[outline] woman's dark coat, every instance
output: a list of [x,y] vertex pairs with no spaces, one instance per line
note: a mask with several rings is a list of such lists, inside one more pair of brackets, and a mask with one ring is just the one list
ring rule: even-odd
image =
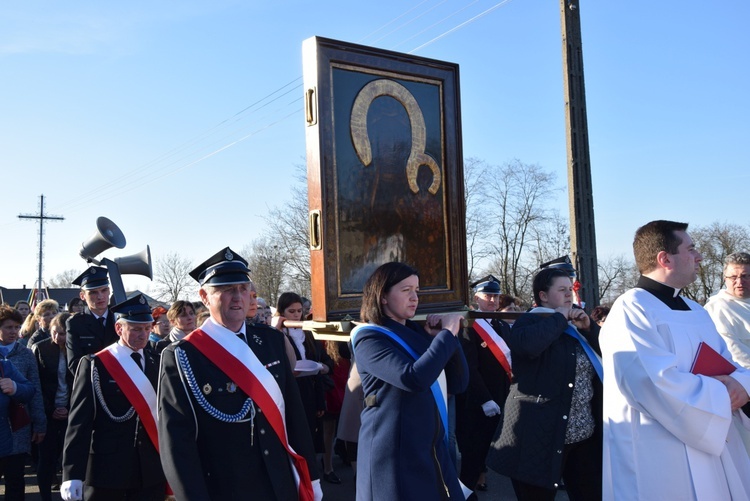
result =
[[[505,406],[502,430],[493,442],[487,458],[487,465],[499,473],[526,483],[553,489],[560,481],[564,445],[567,421],[571,406],[576,364],[576,347],[581,345],[578,341],[564,332],[568,325],[564,316],[558,312],[548,316],[528,312],[517,320],[505,340],[510,347],[516,384],[512,385]],[[601,444],[602,388],[601,382],[595,375],[592,411],[596,425],[594,437]],[[590,331],[580,331],[597,353],[601,353],[598,342],[599,327],[592,321]]]

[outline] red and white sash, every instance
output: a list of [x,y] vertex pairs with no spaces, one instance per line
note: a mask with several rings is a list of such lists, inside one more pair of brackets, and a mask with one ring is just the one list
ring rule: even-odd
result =
[[184,341],[191,343],[195,347],[238,385],[262,410],[280,441],[289,454],[298,491],[300,501],[313,501],[314,497],[311,479],[305,458],[295,452],[288,442],[285,419],[285,403],[283,395],[274,376],[267,370],[250,348],[231,331],[208,319],[202,326],[185,337]]
[[493,355],[501,365],[505,371],[509,381],[513,382],[513,376],[511,366],[511,362],[510,349],[507,344],[495,331],[489,323],[484,319],[476,319],[473,324],[473,328],[488,347]]
[[157,452],[159,451],[159,446],[156,422],[157,399],[155,390],[143,371],[131,357],[132,350],[117,343],[114,343],[95,354],[102,362],[109,373],[137,413],[149,437]]

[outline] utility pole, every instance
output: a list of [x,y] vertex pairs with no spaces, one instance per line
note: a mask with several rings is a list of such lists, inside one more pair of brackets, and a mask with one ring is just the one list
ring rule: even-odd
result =
[[45,207],[44,196],[43,193],[40,197],[40,208],[39,213],[35,215],[31,214],[22,214],[18,215],[19,219],[24,219],[31,220],[35,219],[39,221],[39,232],[38,277],[37,285],[38,289],[42,289],[43,285],[42,277],[43,265],[43,246],[44,224],[45,221],[63,221],[65,217],[48,215],[44,214]]
[[562,33],[563,79],[565,108],[570,224],[571,248],[572,259],[582,286],[579,294],[589,310],[598,304],[598,270],[590,159],[589,150],[580,18],[579,0],[560,0]]

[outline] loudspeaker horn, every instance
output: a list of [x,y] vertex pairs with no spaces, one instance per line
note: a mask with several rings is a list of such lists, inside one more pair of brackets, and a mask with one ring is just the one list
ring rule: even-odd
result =
[[98,217],[96,222],[97,230],[91,238],[82,244],[81,250],[79,251],[79,255],[86,260],[93,260],[97,256],[109,248],[114,247],[121,249],[125,247],[126,243],[125,236],[115,223],[105,217]]
[[150,247],[148,245],[144,250],[137,254],[116,258],[113,260],[118,266],[119,271],[121,275],[136,274],[148,277],[149,279],[153,279],[152,272],[152,263],[150,251]]

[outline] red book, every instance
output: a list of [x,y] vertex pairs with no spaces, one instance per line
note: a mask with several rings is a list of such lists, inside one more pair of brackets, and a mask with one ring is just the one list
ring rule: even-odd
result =
[[707,344],[705,342],[701,342],[691,368],[691,373],[698,375],[712,376],[723,375],[728,375],[734,372],[736,368],[730,361],[726,359]]

